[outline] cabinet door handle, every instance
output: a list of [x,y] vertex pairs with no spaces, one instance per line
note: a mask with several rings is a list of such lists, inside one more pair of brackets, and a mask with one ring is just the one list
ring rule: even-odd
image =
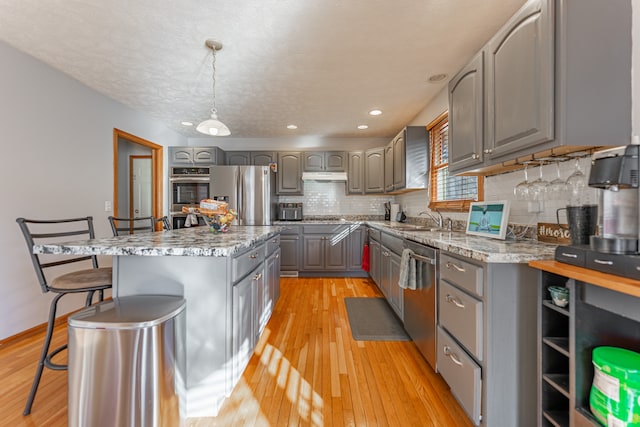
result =
[[280,256],[280,254],[276,254],[275,258],[278,259]]
[[471,157],[474,161],[475,160],[479,158],[479,156],[475,153],[473,153]]
[[486,154],[491,154],[493,150],[491,149],[485,149],[484,152]]
[[449,294],[447,294],[445,300],[446,298],[446,301],[453,304],[457,307],[463,309],[465,308],[465,305],[457,298]]
[[252,259],[256,259],[257,257],[257,253],[254,253],[250,255],[251,260]]
[[576,254],[562,252],[561,255],[565,257],[572,258],[576,258],[579,256]]
[[388,257],[390,256],[390,253],[386,251],[384,253],[383,251],[383,256]]
[[256,281],[261,279],[262,277],[262,273],[258,273],[254,276],[253,280],[255,280]]
[[463,268],[449,261],[447,261],[446,266],[449,269],[453,268],[459,272],[463,272],[467,271]]
[[463,364],[455,354],[455,353],[452,352],[449,346],[444,346],[444,354],[450,358],[454,363],[460,366],[463,366]]
[[608,260],[604,260],[594,259],[594,262],[598,264],[605,265],[613,265],[613,261]]

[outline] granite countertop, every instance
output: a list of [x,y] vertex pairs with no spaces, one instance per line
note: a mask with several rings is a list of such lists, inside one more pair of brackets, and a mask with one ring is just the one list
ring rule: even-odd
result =
[[408,231],[395,229],[389,223],[383,222],[370,221],[366,223],[372,227],[400,237],[406,238],[414,241],[472,259],[488,263],[527,263],[534,260],[554,259],[556,245],[530,240],[500,240],[468,235],[463,232],[433,231]]
[[114,237],[98,238],[91,240],[72,241],[54,244],[34,245],[34,253],[51,254],[82,255],[125,255],[148,256],[203,256],[224,257],[232,255],[258,242],[266,240],[281,231],[282,227],[274,226],[236,226],[226,233],[213,233],[209,231],[209,227],[198,227]]

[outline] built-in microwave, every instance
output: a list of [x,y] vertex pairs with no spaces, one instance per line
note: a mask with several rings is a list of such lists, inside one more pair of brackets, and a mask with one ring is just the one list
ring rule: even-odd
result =
[[171,213],[182,213],[182,207],[197,207],[201,200],[209,198],[210,186],[210,167],[172,167],[170,172],[171,200]]

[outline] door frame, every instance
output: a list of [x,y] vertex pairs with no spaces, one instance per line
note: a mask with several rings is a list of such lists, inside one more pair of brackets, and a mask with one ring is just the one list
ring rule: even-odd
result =
[[[118,153],[118,138],[126,139],[131,142],[151,149],[152,167],[152,215],[156,218],[162,217],[163,195],[163,146],[157,144],[116,128],[114,128],[113,138],[114,168],[113,174],[114,180],[114,192],[113,213],[118,212]],[[156,224],[157,228],[160,225]]]

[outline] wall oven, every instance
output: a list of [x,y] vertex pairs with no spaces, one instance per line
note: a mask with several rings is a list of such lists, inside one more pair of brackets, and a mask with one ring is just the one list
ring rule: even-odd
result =
[[[171,167],[170,174],[171,214],[173,228],[183,228],[185,223],[187,214],[182,212],[182,207],[198,207],[201,200],[209,198],[210,190],[210,167]],[[204,221],[199,217],[199,225],[204,225]]]

